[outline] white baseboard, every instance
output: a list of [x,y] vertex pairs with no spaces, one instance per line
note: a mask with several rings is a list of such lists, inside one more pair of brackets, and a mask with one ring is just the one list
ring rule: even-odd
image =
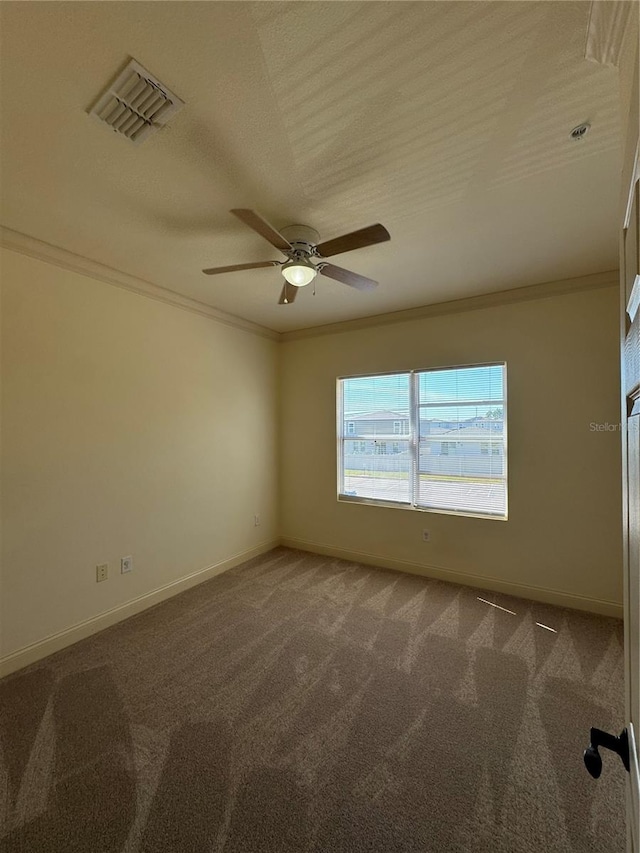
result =
[[466,573],[440,567],[415,563],[357,551],[353,551],[304,540],[285,537],[279,540],[270,541],[195,572],[103,613],[97,615],[18,650],[0,659],[0,677],[10,674],[121,621],[222,573],[248,560],[267,552],[280,545],[314,553],[484,589],[560,606],[621,618],[623,614],[622,605],[616,602],[591,598],[575,594]]
[[623,618],[623,605],[619,603],[546,588],[522,584],[430,565],[425,565],[362,552],[353,551],[308,541],[285,537],[280,540],[281,545],[310,552],[389,569],[483,589],[541,602],[618,618]]
[[268,542],[197,571],[116,607],[81,622],[0,658],[0,678],[29,665],[62,649],[153,606],[190,588],[225,572],[246,561],[269,551],[278,546],[279,540]]

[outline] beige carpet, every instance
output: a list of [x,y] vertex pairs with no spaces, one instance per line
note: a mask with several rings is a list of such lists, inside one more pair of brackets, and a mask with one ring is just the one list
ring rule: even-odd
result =
[[622,726],[622,625],[617,621],[280,548],[0,682],[2,763],[0,782],[3,851],[86,853],[204,851],[231,853],[466,851],[561,853],[624,850],[624,773],[617,757],[605,754],[602,778],[596,783],[583,768],[582,755],[592,724],[618,733]]

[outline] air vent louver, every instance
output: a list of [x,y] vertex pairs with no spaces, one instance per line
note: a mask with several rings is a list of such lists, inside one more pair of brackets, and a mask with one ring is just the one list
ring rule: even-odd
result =
[[184,102],[139,64],[132,59],[89,111],[90,115],[135,143],[139,143],[151,133],[163,126],[184,106]]

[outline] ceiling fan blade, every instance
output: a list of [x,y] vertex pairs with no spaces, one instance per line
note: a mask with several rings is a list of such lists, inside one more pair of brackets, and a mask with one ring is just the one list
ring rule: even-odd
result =
[[268,267],[281,265],[279,261],[266,261],[262,262],[258,262],[245,264],[238,264],[206,269],[202,271],[204,274],[211,275],[251,269]]
[[373,290],[378,286],[378,282],[356,273],[328,263],[319,267],[320,273],[325,276],[341,282],[359,290]]
[[284,252],[291,250],[291,244],[272,226],[261,216],[257,212],[250,209],[232,209],[230,212],[240,219],[242,222],[254,230],[275,247]]
[[390,240],[390,235],[384,226],[378,223],[367,227],[321,243],[316,247],[319,254],[323,257],[329,257],[341,253]]
[[294,302],[298,292],[300,288],[285,282],[285,283],[281,292],[278,304],[291,304]]

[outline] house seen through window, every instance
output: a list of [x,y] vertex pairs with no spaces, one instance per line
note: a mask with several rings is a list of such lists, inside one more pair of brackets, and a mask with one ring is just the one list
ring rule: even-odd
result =
[[[343,378],[338,380],[338,495],[340,499],[446,512],[507,518],[506,397],[506,364],[500,363]],[[346,440],[356,434],[359,441]]]

